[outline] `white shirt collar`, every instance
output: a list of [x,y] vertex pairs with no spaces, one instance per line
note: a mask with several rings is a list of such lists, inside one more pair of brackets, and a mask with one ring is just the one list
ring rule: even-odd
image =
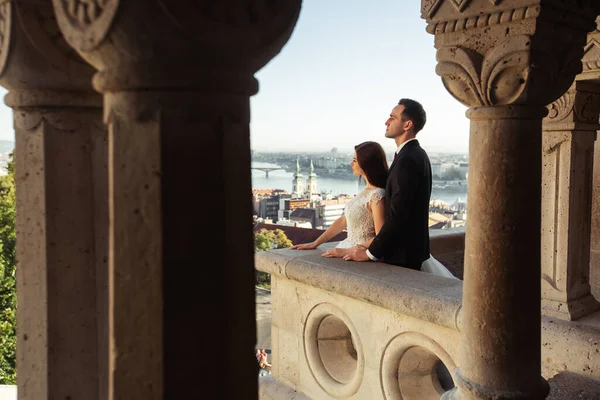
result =
[[398,154],[401,150],[408,142],[416,140],[416,138],[411,138],[400,144],[397,148],[395,152],[395,154]]

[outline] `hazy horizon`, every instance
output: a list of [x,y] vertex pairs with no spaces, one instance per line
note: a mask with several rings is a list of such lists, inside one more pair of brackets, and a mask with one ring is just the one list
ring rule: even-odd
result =
[[[259,93],[250,98],[251,115],[250,132],[251,148],[260,151],[316,151],[336,147],[342,151],[350,151],[356,144],[369,140],[378,141],[387,152],[395,148],[394,142],[384,137],[386,119],[400,98],[412,98],[422,103],[427,113],[427,123],[418,138],[423,148],[430,153],[468,153],[469,122],[465,115],[466,107],[451,97],[434,71],[436,67],[434,37],[426,32],[426,22],[420,18],[420,2],[402,2],[395,0],[379,0],[376,5],[368,2],[352,0],[304,0],[299,19],[291,38],[279,55],[256,74],[259,84]],[[0,107],[0,140],[14,141],[12,110],[3,103]],[[8,92],[0,87],[0,97]]]
[[[305,150],[294,148],[290,149],[286,149],[276,150],[270,149],[264,150],[256,148],[252,148],[251,151],[268,154],[280,153],[299,154],[323,153],[323,154],[331,152],[332,148],[316,149],[309,149]],[[6,151],[14,149],[14,145],[15,141],[10,139],[0,139],[0,152]],[[432,149],[428,149],[428,153],[433,154],[453,154],[468,155],[468,151],[455,151],[437,150],[434,148]],[[338,147],[337,149],[338,153],[352,153],[354,148],[343,149]]]
[[426,32],[426,22],[420,18],[420,2],[400,2],[396,0],[379,0],[376,6],[369,2],[340,0],[305,0],[295,29],[290,39],[279,55],[256,74],[260,87],[259,93],[251,98],[251,148],[262,151],[312,151],[323,148],[353,149],[354,145],[369,140],[378,141],[387,151],[395,149],[394,141],[384,137],[386,119],[400,98],[412,98],[422,103],[427,113],[427,123],[417,138],[427,152],[468,153],[469,121],[465,115],[466,109],[446,91],[440,78],[435,72],[436,67],[434,37]]
[[[285,153],[292,154],[323,154],[330,153],[331,149],[321,150],[313,149],[315,150],[305,150],[293,149],[285,150],[287,149],[279,150],[262,150],[253,148],[251,151],[256,152],[267,154]],[[454,151],[434,150],[426,149],[428,154],[431,155],[443,154],[448,155],[468,155],[468,151]],[[350,154],[354,151],[353,148],[346,149],[346,150],[338,148],[337,150],[338,154]],[[386,153],[391,153],[395,150],[386,149]]]

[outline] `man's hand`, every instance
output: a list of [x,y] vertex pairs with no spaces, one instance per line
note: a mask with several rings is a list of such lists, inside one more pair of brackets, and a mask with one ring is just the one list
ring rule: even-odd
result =
[[349,261],[358,261],[362,262],[366,261],[370,261],[370,259],[367,254],[366,251],[367,249],[363,246],[353,246],[343,258],[344,260]]
[[341,258],[347,254],[349,250],[350,249],[344,248],[334,248],[328,250],[322,254],[320,254],[324,257],[331,258]]

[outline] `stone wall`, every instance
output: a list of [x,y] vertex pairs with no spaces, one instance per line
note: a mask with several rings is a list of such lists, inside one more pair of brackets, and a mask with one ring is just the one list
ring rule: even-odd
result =
[[[321,257],[320,253],[336,243],[331,243],[313,251],[297,251],[286,249],[258,253],[256,257],[256,268],[272,274],[272,377],[260,380],[260,396],[262,400],[279,399],[435,399],[451,388],[456,377],[462,322],[462,282],[380,263],[356,263]],[[600,342],[600,314],[596,313],[574,322],[546,317],[542,318],[542,376],[551,381],[552,395],[565,392],[575,376],[577,382],[586,382],[597,389],[596,380],[600,379],[600,353],[595,352]],[[460,257],[464,255],[464,229],[431,232],[432,252],[437,259],[462,275]],[[589,393],[579,384],[577,393]]]
[[[450,376],[454,374],[460,334],[458,330],[462,283],[458,280],[439,277],[420,272],[378,263],[352,263],[320,257],[320,250],[310,251],[279,250],[257,254],[256,261],[258,269],[272,274],[272,347],[273,381],[265,381],[266,387],[261,388],[262,398],[279,398],[274,393],[298,391],[314,399],[348,398],[361,399],[399,398],[401,392],[404,399],[438,398],[445,390],[453,386]],[[289,388],[281,389],[281,384]]]

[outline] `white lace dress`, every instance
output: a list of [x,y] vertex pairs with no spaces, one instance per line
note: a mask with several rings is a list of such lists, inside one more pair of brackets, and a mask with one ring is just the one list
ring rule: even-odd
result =
[[[347,225],[347,238],[336,246],[338,248],[350,248],[358,244],[366,242],[375,237],[375,231],[373,215],[369,207],[369,203],[373,198],[377,202],[385,197],[385,190],[380,188],[366,188],[346,204],[344,212]],[[432,256],[422,263],[421,271],[441,276],[457,279],[447,268]]]
[[385,190],[380,188],[366,188],[346,204],[344,211],[347,227],[347,238],[336,246],[339,248],[350,248],[358,244],[366,242],[375,237],[375,229],[373,216],[369,206],[370,201],[374,199],[378,202],[385,197]]

